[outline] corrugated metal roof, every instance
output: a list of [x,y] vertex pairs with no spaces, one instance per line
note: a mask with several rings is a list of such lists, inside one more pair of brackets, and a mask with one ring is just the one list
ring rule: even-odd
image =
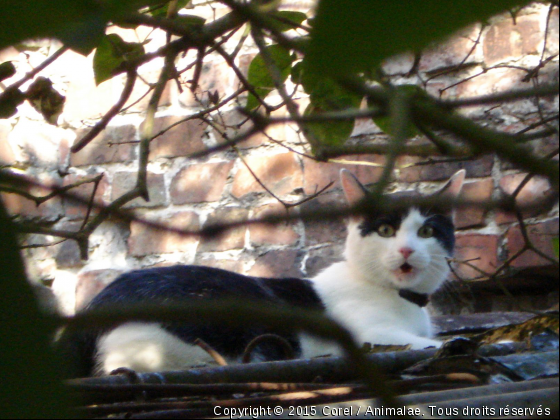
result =
[[[367,358],[384,372],[388,384],[399,398],[395,406],[390,406],[374,397],[371,391],[357,380],[359,376],[344,359],[325,358],[193,369],[180,372],[150,373],[139,374],[125,371],[115,376],[68,381],[70,388],[85,397],[84,404],[76,410],[85,417],[124,416],[131,418],[203,418],[226,417],[247,418],[392,418],[400,414],[425,418],[556,418],[558,414],[559,369],[558,352],[558,313],[539,317],[522,313],[490,313],[464,316],[447,316],[434,319],[442,336],[461,334],[459,338],[452,339],[441,350],[429,349],[418,351],[403,350],[369,354]],[[477,346],[485,340],[510,339],[515,337],[523,342]]]

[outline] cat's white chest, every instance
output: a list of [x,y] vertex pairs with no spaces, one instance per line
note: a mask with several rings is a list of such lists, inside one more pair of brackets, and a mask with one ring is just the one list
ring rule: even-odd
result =
[[[425,308],[420,307],[400,297],[396,290],[374,284],[361,283],[351,280],[351,275],[345,263],[340,263],[329,268],[314,279],[314,286],[324,303],[327,315],[339,323],[350,331],[359,345],[364,343],[394,345],[412,345],[412,348],[418,349],[438,345],[437,341],[431,339],[432,331],[429,315]],[[315,342],[306,337],[303,344],[304,353],[319,353],[323,351],[333,352],[331,345],[321,349],[321,343]]]
[[[424,337],[431,337],[431,328],[428,314],[426,310],[401,298],[394,290],[382,288],[355,287],[338,293],[327,305],[327,314],[335,319],[353,332],[359,341],[366,342],[374,338],[367,335],[377,329],[390,330],[394,329],[404,331]],[[374,337],[378,340],[370,343],[375,344],[397,344],[388,342],[384,343],[383,337]]]

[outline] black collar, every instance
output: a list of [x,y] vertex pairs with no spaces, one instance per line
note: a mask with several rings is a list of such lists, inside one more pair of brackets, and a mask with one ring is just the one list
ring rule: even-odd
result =
[[428,294],[423,294],[414,292],[410,290],[404,289],[400,289],[398,294],[402,298],[408,301],[421,307],[426,307],[430,299]]

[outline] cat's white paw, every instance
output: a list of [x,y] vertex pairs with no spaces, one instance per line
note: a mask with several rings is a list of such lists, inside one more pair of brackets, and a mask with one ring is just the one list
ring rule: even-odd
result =
[[436,348],[438,349],[442,347],[443,343],[443,342],[437,340],[425,338],[423,337],[416,337],[414,341],[415,342],[409,343],[412,345],[412,349],[415,350],[419,350],[429,348]]

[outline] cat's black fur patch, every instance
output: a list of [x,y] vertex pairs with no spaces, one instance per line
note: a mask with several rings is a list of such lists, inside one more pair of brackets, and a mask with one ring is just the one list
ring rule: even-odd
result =
[[410,209],[400,209],[388,214],[369,214],[365,217],[363,222],[359,226],[360,232],[362,237],[365,237],[375,232],[377,232],[380,227],[385,224],[388,224],[398,231],[400,227],[402,222],[406,217]]
[[[122,303],[132,304],[145,302],[166,304],[175,302],[184,304],[196,300],[213,300],[223,298],[241,297],[275,305],[289,305],[307,309],[324,310],[322,303],[309,280],[295,279],[274,279],[250,277],[219,269],[199,266],[175,266],[134,271],[122,275],[109,285],[94,298],[85,310],[89,310]],[[193,344],[198,337],[224,356],[235,358],[240,356],[252,340],[264,334],[273,334],[280,335],[292,345],[296,357],[302,354],[297,334],[288,334],[265,327],[250,328],[242,327],[234,329],[213,324],[209,325],[197,323],[161,324],[163,328],[187,343]],[[85,361],[85,374],[91,374],[96,341],[107,330],[85,333],[81,336]],[[254,351],[266,360],[282,360],[285,356],[285,350],[277,344],[269,341],[263,341]]]
[[438,214],[434,215],[424,214],[428,218],[425,225],[428,225],[434,229],[434,236],[440,243],[447,252],[451,255],[455,247],[455,228],[451,217],[449,216]]
[[359,226],[361,236],[365,237],[377,231],[383,224],[389,224],[398,232],[402,222],[408,215],[412,208],[418,208],[421,214],[427,218],[426,224],[434,229],[435,237],[441,244],[446,251],[451,255],[455,246],[455,228],[452,218],[452,207],[444,201],[439,203],[427,205],[417,205],[413,199],[419,195],[413,192],[402,192],[391,195],[389,199],[399,204],[389,212],[376,210],[374,207],[368,212],[363,221]]

